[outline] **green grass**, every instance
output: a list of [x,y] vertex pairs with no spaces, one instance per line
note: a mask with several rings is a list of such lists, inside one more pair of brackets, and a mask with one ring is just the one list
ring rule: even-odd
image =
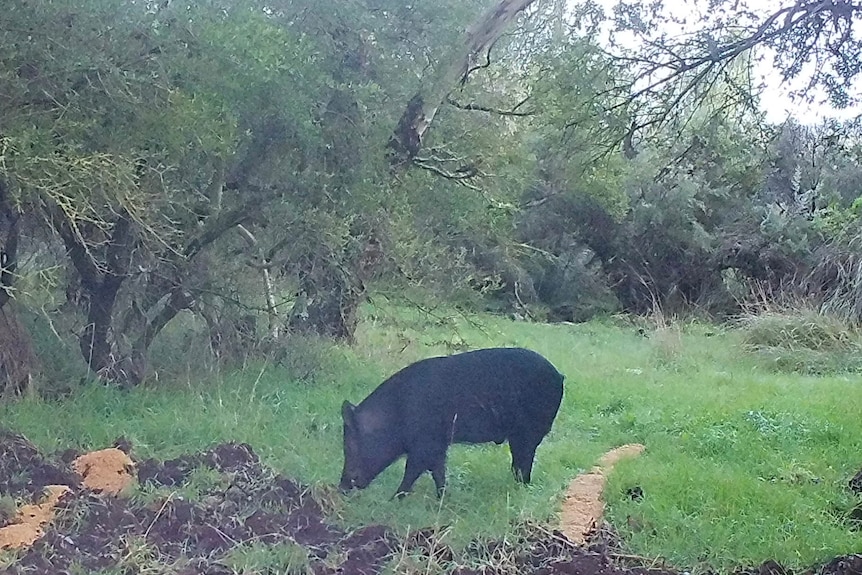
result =
[[286,575],[301,575],[309,572],[309,558],[307,549],[298,544],[292,543],[284,543],[276,545],[266,545],[258,543],[240,545],[232,549],[222,563],[237,573],[282,573]]
[[152,485],[141,486],[131,493],[131,498],[141,505],[147,505],[165,501],[169,499],[179,498],[191,501],[199,501],[210,492],[222,492],[230,487],[230,481],[226,476],[211,468],[202,466],[194,469],[180,486],[153,487]]
[[[381,521],[400,530],[436,526],[445,533],[444,542],[460,549],[473,538],[501,538],[521,521],[552,521],[565,486],[578,473],[591,467],[603,452],[622,443],[643,442],[648,450],[640,458],[620,463],[611,477],[607,494],[609,519],[623,535],[631,553],[664,558],[680,568],[729,568],[774,559],[793,567],[806,567],[861,548],[862,538],[845,524],[842,517],[855,502],[844,486],[862,463],[862,400],[858,378],[846,375],[828,377],[774,373],[743,353],[740,335],[697,324],[665,327],[642,335],[624,320],[572,325],[538,325],[490,317],[468,318],[444,311],[434,318],[413,310],[367,307],[355,348],[331,347],[312,383],[289,381],[286,368],[265,364],[234,372],[193,374],[182,381],[164,380],[126,393],[97,386],[86,387],[59,403],[29,399],[0,407],[2,425],[24,434],[49,453],[67,447],[100,448],[125,434],[141,456],[173,457],[228,440],[247,442],[277,471],[315,485],[331,485],[338,481],[341,463],[340,402],[360,400],[390,373],[417,359],[469,346],[520,345],[542,352],[567,376],[564,402],[552,432],[538,450],[533,484],[524,488],[511,480],[507,446],[452,446],[448,463],[449,488],[443,502],[437,502],[430,477],[421,478],[413,495],[402,501],[390,501],[404,466],[395,464],[366,490],[339,501],[333,513],[347,526]],[[636,485],[643,489],[644,499],[632,502],[625,490]]]

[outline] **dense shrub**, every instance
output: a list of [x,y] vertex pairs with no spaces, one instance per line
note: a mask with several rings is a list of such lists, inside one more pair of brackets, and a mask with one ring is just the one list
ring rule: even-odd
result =
[[771,310],[743,317],[739,321],[743,336],[742,344],[744,349],[754,354],[776,370],[809,373],[862,372],[862,332],[836,315],[802,307],[801,309]]

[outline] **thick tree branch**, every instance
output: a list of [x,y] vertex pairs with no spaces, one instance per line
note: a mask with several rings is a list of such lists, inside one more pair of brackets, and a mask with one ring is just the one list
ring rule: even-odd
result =
[[280,324],[275,296],[275,290],[270,272],[271,262],[265,256],[256,237],[246,228],[242,224],[238,224],[237,229],[251,247],[257,250],[257,256],[262,262],[260,268],[264,286],[264,293],[267,303],[267,311],[270,324],[270,337],[274,340],[278,340],[280,333]]
[[420,168],[431,172],[446,179],[454,181],[458,184],[473,190],[480,191],[481,188],[469,182],[480,175],[477,169],[472,166],[467,166],[454,171],[445,170],[435,165],[426,159],[418,158],[414,158],[413,165]]
[[262,202],[262,198],[255,193],[255,197],[232,209],[223,211],[216,217],[207,221],[203,231],[194,238],[190,240],[183,253],[187,259],[193,259],[199,252],[222,236],[227,231],[252,217]]
[[535,111],[518,111],[518,109],[526,103],[531,97],[527,96],[517,104],[511,110],[503,110],[489,107],[474,103],[463,104],[448,96],[447,103],[461,110],[486,112],[494,115],[503,116],[525,117],[535,115]]
[[454,46],[446,62],[422,87],[410,100],[397,125],[388,143],[390,164],[394,168],[402,168],[410,165],[421,149],[423,137],[431,124],[439,108],[454,88],[468,77],[473,63],[492,46],[516,17],[537,0],[501,0],[483,14],[468,30],[461,43]]
[[74,267],[78,273],[83,287],[86,291],[97,290],[101,281],[101,272],[87,245],[79,230],[75,229],[74,224],[61,208],[49,200],[46,200],[45,209],[52,227],[57,232],[64,244]]
[[181,311],[189,308],[194,304],[194,300],[190,293],[185,290],[182,286],[175,286],[171,291],[167,301],[157,315],[148,321],[142,333],[136,341],[133,347],[134,352],[142,356],[144,356],[158,333]]

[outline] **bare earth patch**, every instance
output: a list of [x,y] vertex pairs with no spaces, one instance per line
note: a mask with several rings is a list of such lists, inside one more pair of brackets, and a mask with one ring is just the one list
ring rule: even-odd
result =
[[[111,495],[119,495],[129,488],[135,481],[133,462],[127,454],[115,447],[84,454],[72,461],[71,468],[80,477],[82,486],[92,491]],[[22,505],[9,525],[0,528],[0,549],[18,549],[32,546],[44,533],[45,527],[53,520],[56,507],[62,497],[72,492],[72,487],[68,485],[46,485],[45,489],[46,495],[40,503]],[[4,435],[10,441],[5,450],[7,457],[15,456],[20,462],[19,456],[23,455],[25,460],[39,458],[38,453],[25,439]],[[34,471],[41,471],[45,464],[40,462]]]
[[572,542],[579,545],[584,544],[600,523],[604,510],[604,503],[602,497],[606,482],[606,476],[620,459],[638,456],[644,451],[645,447],[639,444],[629,444],[614,449],[608,452],[601,457],[598,464],[589,472],[578,475],[569,485],[562,506],[560,525],[560,531]]

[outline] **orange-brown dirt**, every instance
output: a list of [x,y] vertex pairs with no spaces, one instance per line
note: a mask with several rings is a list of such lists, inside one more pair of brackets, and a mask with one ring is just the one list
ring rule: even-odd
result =
[[115,448],[109,448],[101,450],[87,453],[75,459],[71,464],[72,469],[81,476],[85,487],[92,490],[112,495],[120,495],[135,482],[134,463],[128,455],[119,449]]
[[[503,541],[475,540],[461,553],[455,553],[441,537],[447,526],[418,530],[401,537],[385,525],[367,525],[350,531],[328,517],[318,499],[322,494],[266,467],[247,444],[228,443],[166,461],[136,459],[131,445],[122,441],[117,444],[136,464],[133,470],[139,483],[150,488],[150,499],[115,497],[86,488],[71,466],[79,453],[45,456],[22,436],[0,431],[0,494],[19,500],[37,500],[47,485],[68,484],[71,491],[59,499],[53,521],[44,525],[44,535],[28,547],[0,553],[0,575],[25,575],[75,572],[148,573],[167,575],[236,575],[227,557],[243,546],[301,546],[308,558],[303,572],[318,575],[377,575],[407,560],[413,565],[440,565],[439,571],[454,575],[498,575],[516,573],[527,575],[678,575],[668,569],[657,569],[620,554],[620,545],[613,532],[604,529],[589,538],[586,545],[575,545],[560,533],[529,525],[515,527]],[[195,470],[205,468],[222,477],[194,501],[176,496],[175,489],[184,485]],[[862,555],[843,556],[804,575],[862,575]],[[734,575],[794,575],[772,561]],[[283,571],[283,567],[274,565],[269,572]]]
[[592,468],[590,472],[580,474],[571,482],[566,492],[562,506],[560,522],[560,530],[568,539],[576,544],[584,544],[600,523],[604,512],[603,492],[606,484],[606,476],[612,470],[614,465],[623,458],[634,457],[642,453],[645,447],[639,444],[629,444],[614,449],[604,454],[600,459],[598,465]]
[[[127,454],[116,448],[109,448],[80,455],[71,464],[72,470],[81,477],[81,486],[96,492],[112,495],[119,495],[129,488],[135,481],[133,462]],[[55,508],[63,496],[71,492],[71,487],[67,485],[49,485],[44,488],[47,493],[43,501],[36,504],[29,504],[21,506],[11,524],[0,528],[0,549],[18,549],[30,546],[43,535],[45,526],[53,520]]]
[[29,546],[42,536],[44,526],[52,521],[55,507],[63,496],[70,492],[70,487],[59,485],[50,485],[45,488],[47,493],[42,503],[25,505],[18,510],[12,524],[0,529],[0,549],[16,549]]

